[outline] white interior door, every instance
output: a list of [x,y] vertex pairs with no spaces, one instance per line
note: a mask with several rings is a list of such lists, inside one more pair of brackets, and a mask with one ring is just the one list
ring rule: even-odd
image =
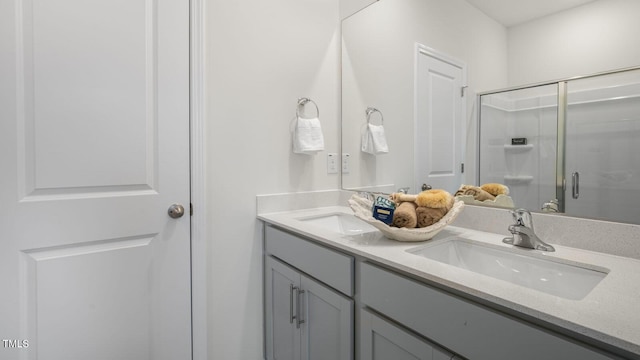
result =
[[[158,0],[66,0],[44,1],[0,1],[0,158],[2,166],[0,180],[0,340],[0,359],[191,359],[189,171],[189,1]],[[188,215],[173,220],[166,213],[172,203],[184,204]]]
[[415,152],[414,156],[415,168],[415,187],[419,192],[423,184],[428,184],[435,188],[444,189],[452,193],[458,189],[462,181],[465,131],[464,124],[464,93],[463,85],[465,81],[465,65],[425,47],[418,45],[417,50],[416,70],[415,115]]

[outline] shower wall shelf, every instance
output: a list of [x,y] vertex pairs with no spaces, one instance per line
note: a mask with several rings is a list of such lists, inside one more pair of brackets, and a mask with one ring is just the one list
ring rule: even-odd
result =
[[533,144],[519,145],[515,145],[505,144],[504,146],[504,150],[510,152],[521,152],[528,151],[532,150],[534,146]]
[[527,184],[533,181],[533,176],[523,175],[514,176],[510,175],[505,175],[504,178],[505,183],[508,183],[514,185],[523,184]]

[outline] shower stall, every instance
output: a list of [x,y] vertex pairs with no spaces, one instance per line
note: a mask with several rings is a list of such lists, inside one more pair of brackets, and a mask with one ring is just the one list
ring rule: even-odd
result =
[[[516,206],[538,211],[556,199],[558,211],[574,216],[640,224],[640,68],[635,68],[535,85],[483,93],[479,95],[479,184],[494,182],[506,184]],[[547,210],[553,210],[556,206],[547,206]]]

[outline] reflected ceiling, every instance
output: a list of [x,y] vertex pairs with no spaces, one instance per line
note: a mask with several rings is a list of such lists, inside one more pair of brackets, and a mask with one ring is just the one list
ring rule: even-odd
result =
[[466,1],[506,27],[517,25],[528,21],[595,1],[596,0],[499,0],[466,0]]

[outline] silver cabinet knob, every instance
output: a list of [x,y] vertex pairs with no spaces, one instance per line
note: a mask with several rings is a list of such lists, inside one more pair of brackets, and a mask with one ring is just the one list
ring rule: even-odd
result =
[[176,219],[182,217],[184,214],[184,208],[182,205],[178,204],[174,204],[169,207],[168,211],[168,215],[172,218]]

